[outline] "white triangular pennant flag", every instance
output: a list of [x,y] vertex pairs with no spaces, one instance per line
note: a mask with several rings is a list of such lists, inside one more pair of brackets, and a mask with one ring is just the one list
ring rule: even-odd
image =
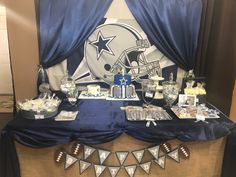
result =
[[108,167],[111,177],[116,177],[120,169],[120,167]]
[[177,162],[180,162],[179,154],[179,150],[177,149],[176,149],[172,151],[167,154],[169,157]]
[[99,156],[100,164],[104,164],[103,163],[111,153],[110,151],[100,150],[99,148],[98,152]]
[[161,168],[165,169],[166,156],[165,155],[160,157],[156,160],[155,159],[155,163],[157,163]]
[[66,154],[65,168],[66,169],[75,163],[78,159],[68,154]]
[[155,147],[148,148],[148,150],[156,160],[157,159],[159,158],[159,145],[157,146],[153,146]]
[[127,157],[129,152],[116,152],[117,157],[119,161],[120,165],[124,165],[123,164]]
[[129,177],[133,177],[135,173],[137,166],[138,165],[132,165],[128,166],[125,166],[125,169],[127,173],[129,176]]
[[81,174],[87,169],[91,166],[91,163],[81,160],[79,162],[80,170],[80,174]]
[[151,166],[151,162],[148,162],[140,164],[140,166],[148,175],[150,172]]
[[138,161],[140,164],[144,155],[145,150],[144,152],[144,150],[139,150],[137,151],[133,151],[132,153],[137,161]]
[[87,159],[96,149],[92,147],[84,145],[84,159]]
[[105,170],[106,166],[98,165],[94,165],[94,168],[96,177],[99,177],[103,172]]

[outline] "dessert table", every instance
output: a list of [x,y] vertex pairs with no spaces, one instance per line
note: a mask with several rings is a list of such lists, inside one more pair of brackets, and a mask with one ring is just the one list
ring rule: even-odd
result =
[[[235,123],[230,120],[222,112],[219,119],[206,120],[209,122],[196,122],[193,120],[179,120],[169,109],[167,111],[173,119],[171,120],[158,121],[156,126],[146,127],[146,122],[133,122],[126,120],[125,112],[119,108],[130,105],[141,105],[141,102],[129,101],[117,101],[95,100],[79,100],[76,106],[72,106],[65,102],[60,105],[59,110],[65,110],[72,111],[79,110],[77,117],[74,121],[61,122],[57,122],[52,118],[41,120],[32,120],[23,118],[20,112],[18,112],[15,119],[8,123],[8,124],[2,132],[0,146],[0,176],[9,177],[20,177],[19,166],[17,155],[15,148],[14,140],[23,145],[34,148],[39,148],[48,147],[60,144],[65,144],[74,141],[78,141],[83,144],[90,144],[88,145],[105,143],[113,140],[125,133],[137,139],[148,142],[159,144],[168,140],[175,139],[186,142],[187,141],[203,141],[214,140],[229,135],[235,127]],[[209,108],[214,106],[208,104]]]

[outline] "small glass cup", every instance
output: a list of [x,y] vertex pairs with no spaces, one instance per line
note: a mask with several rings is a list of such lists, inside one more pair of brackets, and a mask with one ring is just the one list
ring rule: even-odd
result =
[[68,90],[67,95],[66,94],[69,103],[73,106],[76,104],[78,97],[78,87],[72,87],[72,88]]
[[75,82],[72,77],[68,74],[68,70],[65,75],[62,79],[61,82],[60,89],[63,93],[68,94],[68,92],[76,88],[76,86]]
[[146,79],[148,80],[144,80],[141,82],[142,88],[142,98],[144,102],[148,105],[154,100],[155,92],[155,87],[157,86],[155,86],[153,81]]

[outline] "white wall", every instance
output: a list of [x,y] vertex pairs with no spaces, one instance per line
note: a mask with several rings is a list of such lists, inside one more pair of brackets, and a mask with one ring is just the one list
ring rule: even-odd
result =
[[113,0],[113,1],[107,12],[105,16],[107,18],[124,19],[134,19],[134,18],[127,5],[125,1],[126,0]]
[[6,22],[6,11],[5,7],[1,6],[0,7],[0,94],[11,94],[13,93],[12,84],[12,78],[10,66],[9,50],[8,43],[7,31]]
[[38,45],[36,21],[35,7],[34,0],[6,0],[5,4],[7,8],[6,13],[7,11],[7,24],[8,36],[9,42],[10,56],[12,63],[13,79],[14,83],[15,95],[17,101],[22,101],[26,99],[35,97],[37,94],[37,75],[38,69],[37,65],[39,64]]

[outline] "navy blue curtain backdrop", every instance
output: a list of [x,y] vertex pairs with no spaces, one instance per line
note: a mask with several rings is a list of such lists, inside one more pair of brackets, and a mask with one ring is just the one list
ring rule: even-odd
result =
[[46,68],[50,67],[62,61],[66,58],[76,49],[82,44],[84,44],[85,41],[93,31],[94,31],[98,24],[103,18],[112,1],[113,0],[39,0],[39,13],[38,11],[39,18],[39,30],[40,52],[40,63]]
[[193,69],[195,63],[199,31],[200,27],[202,8],[202,0],[125,0],[130,10],[141,27],[147,35],[150,41],[163,53],[171,60],[184,70],[188,70]]

